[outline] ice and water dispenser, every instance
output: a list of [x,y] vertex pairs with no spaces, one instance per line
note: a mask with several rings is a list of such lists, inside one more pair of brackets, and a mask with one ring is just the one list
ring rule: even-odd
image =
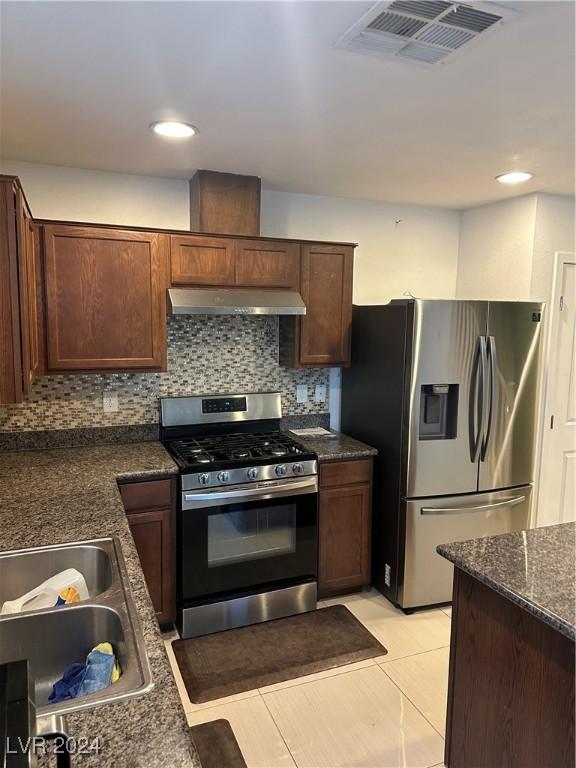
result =
[[458,384],[443,384],[421,384],[420,400],[419,439],[426,440],[455,439],[457,434],[458,396]]

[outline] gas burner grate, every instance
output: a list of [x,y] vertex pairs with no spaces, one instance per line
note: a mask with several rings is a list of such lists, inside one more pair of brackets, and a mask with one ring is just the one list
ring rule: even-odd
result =
[[288,434],[281,432],[258,432],[254,433],[237,433],[214,436],[183,438],[169,442],[170,451],[183,467],[190,468],[197,464],[220,464],[239,465],[252,460],[271,460],[283,457],[295,457],[307,452],[305,448],[291,438]]

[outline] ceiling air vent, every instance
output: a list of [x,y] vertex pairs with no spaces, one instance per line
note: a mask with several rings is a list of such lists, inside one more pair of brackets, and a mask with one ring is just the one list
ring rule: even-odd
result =
[[336,47],[383,58],[401,60],[427,66],[434,66],[453,58],[457,52],[466,49],[504,22],[515,18],[517,12],[491,2],[478,2],[473,5],[439,0],[386,0],[378,3],[347,31],[337,43]]

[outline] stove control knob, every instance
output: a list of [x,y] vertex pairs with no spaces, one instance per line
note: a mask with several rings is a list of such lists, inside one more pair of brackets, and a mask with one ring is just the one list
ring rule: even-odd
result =
[[293,473],[299,475],[303,473],[304,472],[304,468],[302,464],[300,463],[295,463],[292,468]]
[[259,474],[259,470],[257,468],[253,467],[247,470],[247,475],[249,479],[253,480],[257,479]]
[[207,485],[210,481],[210,474],[206,473],[200,473],[198,476],[198,482],[202,485]]
[[286,475],[287,471],[287,469],[285,465],[279,465],[275,467],[275,472],[277,476],[282,476]]
[[218,473],[217,477],[218,481],[224,483],[229,481],[229,472],[225,471],[222,471]]

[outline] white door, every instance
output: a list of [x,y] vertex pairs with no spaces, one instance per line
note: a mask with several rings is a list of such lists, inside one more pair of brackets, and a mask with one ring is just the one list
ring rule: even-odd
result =
[[536,517],[537,526],[576,521],[576,260],[573,254],[560,254],[558,260],[551,308],[552,312],[549,351],[549,363],[544,421],[541,476]]

